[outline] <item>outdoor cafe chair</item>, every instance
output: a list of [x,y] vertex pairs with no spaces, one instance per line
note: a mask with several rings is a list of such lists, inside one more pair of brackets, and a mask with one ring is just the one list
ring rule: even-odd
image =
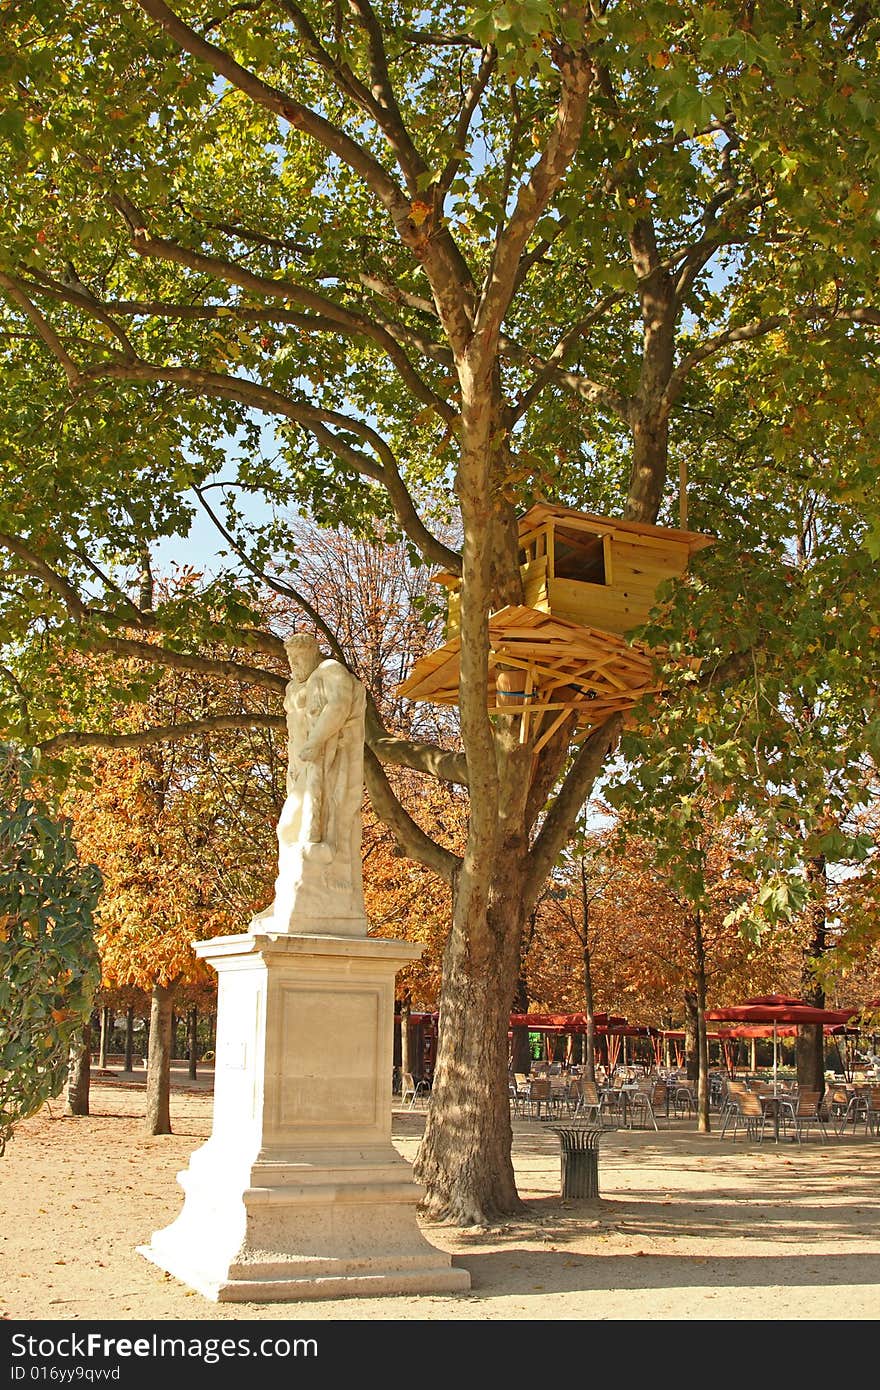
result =
[[831,1123],[837,1134],[841,1134],[849,1118],[850,1106],[854,1094],[844,1085],[832,1085],[826,1089],[822,1104],[823,1111],[827,1122]]
[[624,1090],[621,1082],[613,1083],[606,1082],[602,1086],[600,1095],[602,1114],[607,1117],[613,1126],[622,1123],[626,1112],[626,1107],[629,1097],[628,1092]]
[[728,1108],[725,1114],[720,1133],[722,1138],[730,1127],[731,1138],[735,1140],[738,1129],[742,1128],[748,1137],[763,1140],[768,1115],[759,1095],[744,1088],[739,1091],[728,1091]]
[[836,1112],[836,1129],[838,1134],[842,1134],[851,1125],[854,1132],[857,1126],[866,1122],[868,1099],[865,1088],[857,1088],[850,1084],[844,1088],[835,1088],[833,1107]]
[[524,1102],[525,1113],[534,1118],[549,1118],[553,1104],[551,1083],[549,1077],[537,1077],[530,1080],[527,1095]]
[[573,1113],[575,1117],[582,1117],[591,1122],[599,1124],[604,1123],[604,1100],[596,1083],[582,1077],[579,1081],[577,1097]]
[[408,1108],[412,1109],[420,1097],[427,1096],[428,1090],[427,1083],[422,1079],[416,1082],[411,1073],[406,1072],[402,1074],[401,1089],[401,1104],[409,1103]]
[[792,1125],[795,1139],[799,1141],[809,1136],[810,1127],[815,1125],[827,1140],[828,1136],[825,1114],[819,1091],[803,1090],[789,1100],[781,1115],[784,1126]]
[[748,1089],[744,1083],[729,1078],[722,1086],[720,1102],[720,1115],[722,1123],[721,1136],[725,1133],[728,1122],[732,1120],[735,1102],[739,1095]]
[[668,1103],[667,1110],[672,1112],[678,1117],[696,1114],[697,1108],[697,1101],[695,1089],[692,1082],[676,1079],[667,1083],[668,1089]]
[[513,1115],[524,1115],[528,1110],[531,1081],[527,1074],[516,1072],[508,1080],[508,1093]]
[[629,1098],[630,1123],[634,1126],[651,1123],[655,1131],[659,1129],[657,1119],[658,1115],[666,1120],[667,1126],[669,1122],[667,1105],[668,1091],[665,1081],[653,1082],[648,1080],[638,1085]]
[[569,1078],[562,1076],[550,1076],[550,1098],[551,1106],[557,1115],[571,1113],[572,1104],[571,1099],[571,1082]]
[[865,1130],[866,1134],[870,1133],[876,1136],[880,1136],[880,1086],[867,1087],[865,1117]]

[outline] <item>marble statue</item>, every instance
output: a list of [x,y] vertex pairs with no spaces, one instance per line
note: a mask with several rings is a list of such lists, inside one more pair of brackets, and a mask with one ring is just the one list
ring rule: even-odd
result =
[[361,859],[365,688],[340,661],[322,656],[315,637],[301,632],[284,643],[291,672],[284,699],[288,736],[286,797],[277,826],[279,857],[273,904],[255,918],[252,925],[279,931],[366,934]]
[[422,955],[423,945],[367,936],[361,857],[365,689],[340,662],[322,657],[314,638],[298,634],[285,644],[291,672],[284,699],[289,739],[286,797],[278,823],[278,868],[273,904],[245,932],[193,943],[196,955],[216,971],[219,985],[212,1134],[177,1177],[186,1196],[178,1218],[137,1248],[146,1259],[213,1301],[247,1304],[403,1293],[452,1293],[469,1289],[471,1275],[426,1241],[417,1211],[423,1190],[413,1181],[411,1166],[391,1142],[395,977]]

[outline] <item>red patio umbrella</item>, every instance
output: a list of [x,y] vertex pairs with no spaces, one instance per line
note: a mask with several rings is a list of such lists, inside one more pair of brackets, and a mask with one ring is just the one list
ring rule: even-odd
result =
[[[510,1027],[524,1027],[536,1031],[551,1030],[576,1033],[587,1031],[587,1015],[581,1011],[567,1014],[535,1013],[510,1014]],[[624,1017],[602,1012],[594,1014],[594,1023],[598,1031],[610,1025],[624,1025],[627,1021]]]
[[773,1024],[773,1080],[775,1091],[777,1082],[777,1042],[779,1025],[832,1024],[846,1024],[852,1015],[852,1010],[831,1010],[818,1007],[792,996],[773,994],[749,998],[742,1004],[707,1010],[705,1016],[708,1021],[748,1024]]

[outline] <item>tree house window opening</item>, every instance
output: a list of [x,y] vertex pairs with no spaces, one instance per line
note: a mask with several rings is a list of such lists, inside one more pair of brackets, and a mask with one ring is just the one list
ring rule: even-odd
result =
[[610,538],[599,535],[576,534],[557,528],[554,549],[554,577],[580,582],[606,586],[611,583],[610,566]]

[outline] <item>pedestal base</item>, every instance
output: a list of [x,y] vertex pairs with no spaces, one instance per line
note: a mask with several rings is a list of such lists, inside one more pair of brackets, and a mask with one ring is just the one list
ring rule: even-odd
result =
[[232,1181],[228,1163],[210,1153],[210,1142],[192,1158],[190,1169],[178,1177],[187,1194],[183,1211],[174,1224],[154,1234],[150,1243],[137,1249],[144,1257],[215,1302],[265,1302],[408,1293],[462,1292],[470,1288],[469,1272],[451,1266],[451,1257],[433,1247],[421,1234],[415,1216],[416,1190],[405,1160],[383,1164],[365,1159],[348,1167],[257,1163],[250,1167],[245,1185]]
[[391,1038],[394,972],[420,950],[408,943],[337,937],[256,933],[198,944],[196,950],[219,970],[218,1034],[213,1133],[178,1178],[186,1196],[179,1218],[137,1249],[145,1258],[213,1301],[270,1302],[387,1294],[463,1292],[470,1288],[470,1274],[429,1243],[418,1226],[417,1205],[421,1195],[408,1163],[391,1144]]

